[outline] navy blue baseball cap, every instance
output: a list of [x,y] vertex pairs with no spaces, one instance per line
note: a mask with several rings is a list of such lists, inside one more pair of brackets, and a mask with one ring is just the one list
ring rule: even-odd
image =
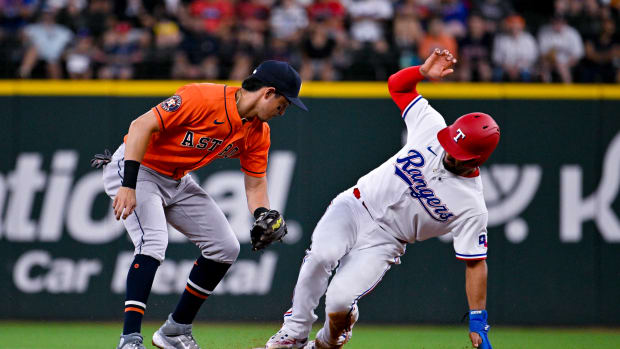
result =
[[254,71],[252,76],[269,85],[274,87],[278,93],[282,95],[291,103],[306,111],[309,110],[298,97],[301,86],[301,78],[295,69],[286,62],[272,60],[268,60],[261,63]]

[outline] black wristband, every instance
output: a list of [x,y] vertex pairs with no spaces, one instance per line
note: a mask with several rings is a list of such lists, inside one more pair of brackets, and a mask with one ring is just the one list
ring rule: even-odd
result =
[[124,160],[124,175],[122,183],[122,186],[134,189],[136,188],[137,179],[140,165],[140,162],[133,160]]
[[255,219],[259,219],[257,218],[264,212],[266,212],[270,210],[264,207],[260,207],[256,209],[253,214]]

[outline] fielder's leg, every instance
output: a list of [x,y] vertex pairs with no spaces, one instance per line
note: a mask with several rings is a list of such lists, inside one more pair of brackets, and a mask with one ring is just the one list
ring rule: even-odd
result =
[[140,188],[148,183],[141,182],[136,191],[137,203],[134,213],[124,220],[124,224],[135,246],[135,256],[127,275],[124,326],[123,334],[140,332],[142,318],[146,309],[146,305],[157,269],[164,258],[168,237],[168,232],[161,200],[159,196],[140,189]]
[[[119,348],[130,345],[138,340],[142,343],[142,336],[133,335],[141,333],[141,323],[156,271],[164,257],[168,239],[168,235],[161,194],[158,186],[154,183],[145,179],[144,172],[140,170],[136,191],[136,197],[137,203],[134,212],[122,221],[135,247],[135,256],[127,275],[124,320],[123,334]],[[121,184],[124,165],[122,159],[124,152],[124,146],[121,146],[115,153],[110,164],[106,166],[103,173],[106,192],[113,199]]]
[[179,191],[165,211],[169,223],[185,235],[201,249],[201,256],[196,260],[188,278],[186,286],[174,312],[170,314],[167,321],[153,336],[153,344],[160,348],[199,348],[191,333],[191,325],[203,303],[213,291],[237,257],[240,250],[239,243],[224,214],[211,197],[198,186],[190,176],[185,176],[179,186]]

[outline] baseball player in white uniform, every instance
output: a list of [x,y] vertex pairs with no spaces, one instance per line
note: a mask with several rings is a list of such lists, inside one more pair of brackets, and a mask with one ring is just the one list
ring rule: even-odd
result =
[[[292,308],[285,313],[283,326],[266,344],[266,348],[340,348],[351,338],[353,325],[358,319],[358,301],[375,287],[393,264],[398,264],[407,244],[451,233],[456,257],[466,262],[466,292],[469,305],[470,339],[474,347],[489,348],[486,301],[487,265],[487,211],[484,200],[478,166],[487,160],[499,141],[500,135],[499,127],[489,115],[482,113],[471,113],[462,116],[450,126],[446,126],[444,119],[416,90],[416,84],[425,78],[437,80],[453,72],[452,66],[457,62],[450,52],[435,50],[423,65],[404,69],[391,76],[388,85],[391,96],[400,109],[408,132],[406,145],[384,163],[358,180],[357,184],[336,197],[317,225],[313,233],[311,249],[307,251],[294,292]],[[324,292],[326,295],[326,320],[313,341],[307,341],[311,327],[317,318],[314,312]],[[338,265],[336,273],[328,286],[329,277]]]

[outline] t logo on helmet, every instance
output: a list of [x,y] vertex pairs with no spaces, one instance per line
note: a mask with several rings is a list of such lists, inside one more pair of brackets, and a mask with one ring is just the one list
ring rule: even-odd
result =
[[458,134],[453,138],[456,143],[458,143],[459,138],[465,139],[464,138],[467,136],[461,131],[460,127],[459,129],[457,129],[456,133]]

